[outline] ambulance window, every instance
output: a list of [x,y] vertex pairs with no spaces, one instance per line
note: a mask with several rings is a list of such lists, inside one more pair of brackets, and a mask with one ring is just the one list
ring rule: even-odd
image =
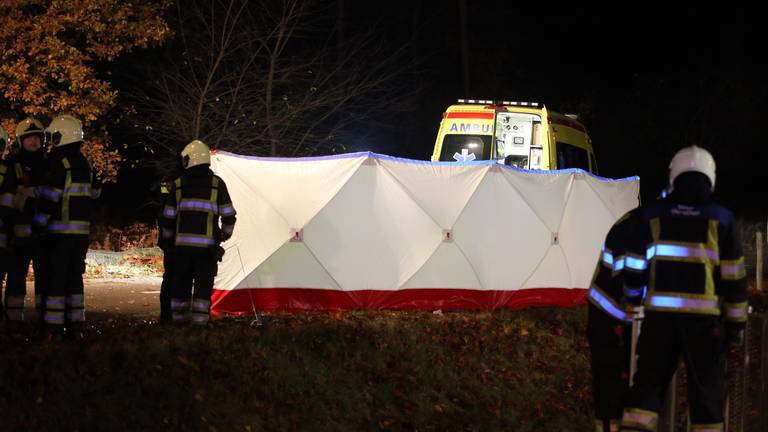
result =
[[461,161],[484,160],[490,159],[491,139],[491,135],[446,135],[442,144],[442,148],[440,157],[440,161]]
[[529,156],[509,155],[504,158],[503,163],[506,165],[524,169],[529,169]]
[[556,142],[557,150],[557,169],[579,168],[589,172],[589,165],[588,152],[585,150],[575,146],[561,142]]
[[533,142],[538,143],[539,137],[535,136],[540,130],[540,117],[529,114],[510,112],[498,112],[495,126],[496,140],[495,159],[498,161],[507,165],[525,169],[529,168],[529,160],[530,148]]

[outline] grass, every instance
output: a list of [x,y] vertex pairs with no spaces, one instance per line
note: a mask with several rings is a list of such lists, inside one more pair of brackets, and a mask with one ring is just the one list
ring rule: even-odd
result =
[[86,341],[35,345],[0,337],[0,408],[3,430],[206,430],[210,431],[363,430],[452,430],[577,431],[590,430],[590,396],[584,308],[435,314],[426,312],[358,312],[327,314],[274,314],[266,318],[264,327],[251,327],[246,319],[221,319],[205,332],[189,328],[163,327],[143,321],[107,321],[96,323]]

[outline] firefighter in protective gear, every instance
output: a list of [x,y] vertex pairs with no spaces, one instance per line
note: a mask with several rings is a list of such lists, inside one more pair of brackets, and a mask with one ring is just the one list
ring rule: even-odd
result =
[[622,415],[623,400],[629,388],[630,358],[631,352],[631,324],[635,314],[634,308],[628,307],[623,301],[623,283],[622,274],[624,266],[626,241],[633,231],[637,213],[635,209],[626,214],[615,223],[607,235],[593,278],[588,295],[588,313],[587,336],[590,348],[595,420],[595,432],[614,432],[618,431]]
[[[0,160],[0,292],[2,292],[3,284],[7,270],[9,258],[9,247],[10,231],[14,214],[14,191],[10,179],[11,173],[8,165],[5,160]],[[9,137],[4,129],[0,125],[0,154],[5,154],[5,150],[9,143]],[[0,310],[3,310],[2,296],[0,296]],[[4,313],[0,318],[4,318]]]
[[[232,236],[236,220],[236,213],[229,196],[225,183],[210,170],[210,150],[202,141],[194,140],[181,151],[182,164],[186,172],[174,181],[167,203],[163,211],[163,228],[161,234],[165,239],[173,239],[175,246],[173,296],[171,303],[172,319],[177,324],[191,320],[193,324],[206,325],[209,320],[211,294],[221,249],[219,244]],[[194,282],[194,296],[191,290]]]
[[16,152],[9,162],[16,183],[15,200],[16,216],[12,227],[13,248],[8,271],[6,302],[6,313],[9,320],[24,321],[24,306],[26,294],[26,279],[30,263],[32,263],[35,276],[35,307],[38,312],[38,318],[42,319],[42,307],[47,276],[46,255],[41,243],[41,238],[32,236],[32,221],[36,207],[38,192],[45,173],[45,138],[43,124],[36,119],[29,117],[18,123],[16,130]]
[[[158,239],[158,245],[163,252],[163,274],[160,293],[160,323],[168,323],[172,321],[171,303],[173,286],[174,270],[174,255],[175,247],[173,237],[167,238],[160,235]],[[159,188],[159,197],[160,209],[158,217],[158,228],[162,232],[163,216],[163,211],[168,200],[173,181],[175,177],[163,179],[160,183]]]
[[724,431],[725,355],[728,343],[740,343],[747,318],[746,273],[734,213],[711,201],[710,197],[715,185],[715,161],[706,150],[694,146],[681,149],[670,163],[670,184],[672,192],[667,199],[651,203],[641,208],[636,229],[628,243],[624,277],[629,301],[638,304],[642,301],[637,294],[647,286],[647,294],[644,300],[645,318],[638,345],[638,368],[623,415],[622,430],[655,431],[663,395],[682,355],[687,371],[692,431]]
[[69,115],[58,115],[45,130],[54,146],[50,154],[46,178],[40,190],[38,208],[33,221],[33,230],[44,230],[48,235],[48,251],[50,259],[50,283],[45,304],[45,322],[51,337],[60,337],[65,333],[70,336],[79,336],[85,319],[84,289],[82,276],[85,270],[85,258],[88,246],[92,209],[92,201],[100,196],[101,187],[90,164],[80,151],[84,136],[81,121]]

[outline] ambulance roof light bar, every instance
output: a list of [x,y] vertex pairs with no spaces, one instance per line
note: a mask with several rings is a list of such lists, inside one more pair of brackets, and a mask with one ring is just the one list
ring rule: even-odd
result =
[[458,103],[465,104],[479,104],[488,105],[493,104],[495,103],[491,100],[487,100],[469,99],[460,99],[459,98]]
[[506,101],[499,101],[495,102],[491,100],[465,99],[458,99],[458,103],[463,104],[470,104],[493,105],[515,106],[532,107],[536,108],[541,105],[537,102],[528,102]]
[[510,106],[514,106],[535,107],[539,107],[540,104],[537,102],[525,102],[507,101],[503,101],[502,100],[501,105]]

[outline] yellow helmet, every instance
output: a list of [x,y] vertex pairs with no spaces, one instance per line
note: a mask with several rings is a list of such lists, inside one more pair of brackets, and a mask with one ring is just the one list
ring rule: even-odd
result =
[[57,115],[45,130],[45,132],[49,135],[54,147],[60,147],[66,145],[83,141],[84,135],[81,121],[74,117],[69,115]]
[[185,169],[188,169],[194,166],[208,164],[210,164],[210,149],[203,141],[195,140],[185,146],[181,153],[182,163]]
[[39,134],[41,138],[41,146],[45,137],[45,132],[43,124],[38,120],[32,117],[28,117],[18,123],[15,130],[16,141],[20,148],[22,144],[23,137],[34,134]]
[[9,137],[7,133],[1,125],[0,128],[0,153],[2,153],[5,149],[8,143],[9,139]]

